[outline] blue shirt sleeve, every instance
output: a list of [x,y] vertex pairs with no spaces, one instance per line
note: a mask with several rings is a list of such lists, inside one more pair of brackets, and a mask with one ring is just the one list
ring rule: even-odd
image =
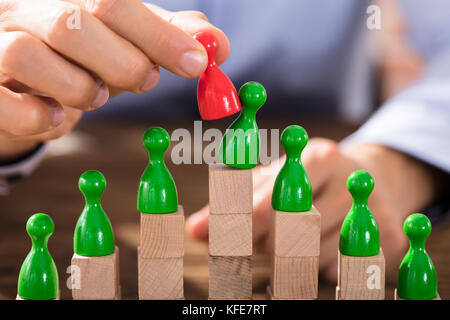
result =
[[346,140],[361,143],[376,143],[388,146],[404,152],[445,171],[450,173],[450,29],[449,25],[450,17],[450,2],[438,0],[439,4],[431,4],[421,1],[409,0],[401,2],[407,22],[408,38],[411,44],[425,60],[426,65],[424,74],[417,82],[388,101],[355,133]]

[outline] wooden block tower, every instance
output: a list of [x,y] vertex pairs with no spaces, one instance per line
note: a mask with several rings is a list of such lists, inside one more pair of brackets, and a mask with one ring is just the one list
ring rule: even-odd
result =
[[209,299],[252,299],[252,274],[251,270],[252,254],[252,222],[253,200],[253,188],[252,169],[258,164],[260,138],[256,118],[256,113],[266,100],[266,92],[263,86],[256,82],[248,82],[242,86],[239,92],[239,97],[242,107],[240,115],[228,128],[223,138],[219,151],[218,158],[224,164],[210,164],[209,169],[209,195],[210,205],[209,228]]
[[174,181],[164,162],[164,154],[169,146],[170,140],[169,135],[163,128],[150,128],[144,135],[143,144],[149,155],[149,163],[142,176],[139,186],[137,201],[137,207],[140,214],[140,245],[138,249],[138,273],[139,299],[144,300],[184,299],[183,280],[184,234],[184,214],[183,207],[178,204],[178,197]]
[[72,258],[71,265],[72,295],[74,300],[115,300],[120,299],[119,260],[119,249],[115,246],[113,232],[111,224],[106,214],[103,210],[100,201],[101,196],[105,189],[106,185],[105,177],[98,171],[91,170],[82,174],[79,181],[79,187],[85,198],[86,204],[84,209],[78,220],[74,234],[74,254]]
[[209,168],[209,188],[210,206],[209,229],[209,299],[252,299],[252,275],[251,271],[252,249],[252,220],[253,194],[252,171],[233,168],[222,164],[211,164]]
[[409,239],[410,247],[399,267],[398,280],[398,286],[395,290],[394,295],[394,300],[441,300],[438,292],[437,275],[432,261],[425,248],[425,243],[427,238],[431,232],[431,222],[424,214],[415,213],[406,218],[404,225],[404,231]]
[[319,212],[312,204],[312,194],[310,182],[306,172],[301,163],[301,154],[308,141],[307,133],[301,126],[291,125],[284,130],[281,137],[282,144],[286,151],[286,161],[275,181],[272,197],[272,209],[270,220],[271,268],[270,285],[267,289],[268,299],[304,300],[317,298],[318,292],[318,274],[320,247],[320,237],[321,217]]
[[347,186],[353,198],[353,204],[342,225],[338,256],[338,283],[336,289],[336,300],[381,300],[385,299],[385,260],[379,242],[379,233],[376,221],[369,209],[368,204],[368,198],[374,187],[374,183],[373,179],[369,173],[365,171],[360,170],[352,173],[349,177],[347,182]]

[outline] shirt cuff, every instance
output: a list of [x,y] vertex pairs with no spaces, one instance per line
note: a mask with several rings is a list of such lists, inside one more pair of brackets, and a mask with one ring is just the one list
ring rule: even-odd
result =
[[45,156],[46,151],[48,147],[48,143],[41,143],[35,148],[31,151],[13,162],[2,165],[0,165],[0,195],[7,195],[11,185],[12,184],[17,181],[30,175],[36,168],[41,162]]
[[431,108],[425,104],[421,103],[416,103],[411,101],[405,102],[396,101],[382,107],[375,115],[353,134],[342,141],[344,148],[347,143],[373,143],[383,145],[410,155],[422,161],[438,168],[446,172],[450,173],[450,143],[448,125],[450,120],[448,108],[440,107]]

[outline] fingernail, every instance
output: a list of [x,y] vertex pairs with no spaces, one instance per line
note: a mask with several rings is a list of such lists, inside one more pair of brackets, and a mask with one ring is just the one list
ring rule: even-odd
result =
[[142,92],[146,92],[152,89],[156,84],[159,80],[160,73],[159,72],[159,68],[156,64],[156,66],[154,66],[148,75],[144,83],[140,89]]
[[180,61],[181,67],[184,72],[190,76],[194,77],[199,75],[203,72],[205,67],[207,63],[207,57],[200,51],[195,51],[197,50],[193,51],[189,51],[183,54]]
[[52,127],[56,127],[61,124],[64,120],[65,118],[65,114],[64,109],[60,106],[53,108],[55,109],[53,115],[52,123]]
[[97,94],[94,100],[91,105],[91,109],[95,109],[105,104],[107,101],[109,97],[109,92],[108,88],[105,83],[101,82],[102,84],[99,86]]

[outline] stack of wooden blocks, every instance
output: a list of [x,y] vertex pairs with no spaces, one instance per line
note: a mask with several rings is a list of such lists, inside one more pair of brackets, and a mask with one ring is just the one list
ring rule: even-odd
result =
[[269,299],[298,300],[316,299],[318,295],[318,279],[320,244],[320,230],[321,218],[320,213],[313,206],[311,210],[304,212],[287,212],[272,210],[270,219],[271,265],[271,269],[270,286],[267,287],[267,295]]
[[118,300],[121,298],[121,294],[119,276],[119,251],[117,246],[115,246],[115,250],[113,254],[102,256],[83,256],[76,254],[73,255],[71,263],[72,296],[74,300]]
[[184,236],[184,212],[182,206],[178,206],[178,211],[173,213],[153,214],[141,213],[140,232],[140,246],[138,250],[139,299],[144,300],[165,300],[184,299],[183,278]]
[[222,164],[211,164],[209,168],[209,195],[210,205],[209,228],[209,299],[252,299],[252,274],[251,270],[252,252],[252,226],[253,190],[252,171],[232,168]]
[[336,300],[385,300],[385,260],[381,247],[380,251],[377,255],[371,256],[350,256],[342,254],[338,249],[338,283],[336,289]]

